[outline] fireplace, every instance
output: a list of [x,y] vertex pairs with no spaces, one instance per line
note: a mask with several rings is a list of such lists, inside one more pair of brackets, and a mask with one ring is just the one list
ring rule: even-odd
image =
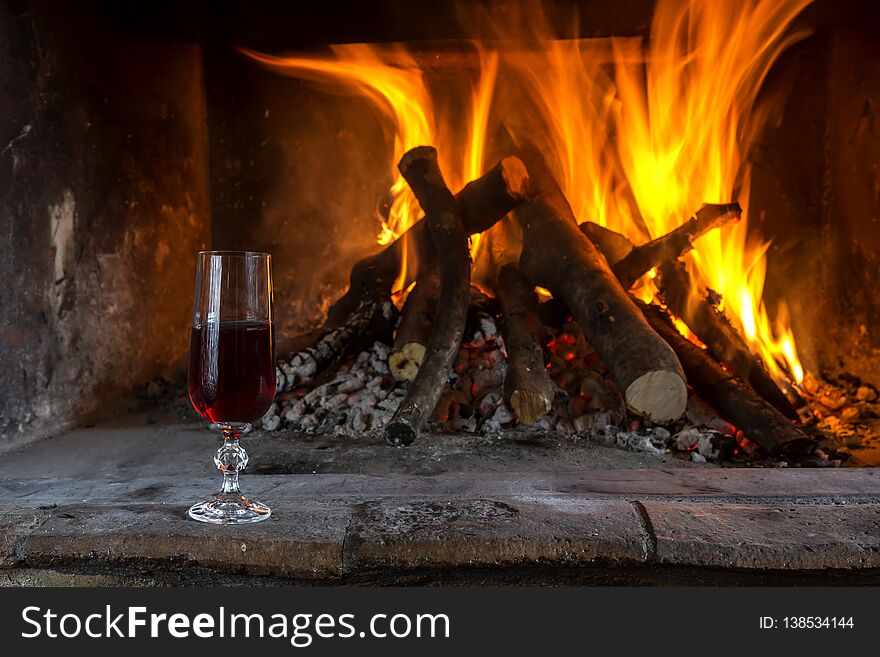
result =
[[[733,8],[706,2],[683,2],[434,4],[429,8],[388,1],[349,7],[344,3],[310,7],[140,3],[72,9],[61,3],[7,3],[2,9],[3,79],[8,90],[2,138],[8,257],[3,260],[2,429],[6,446],[89,422],[97,412],[137,394],[166,404],[183,389],[194,252],[204,248],[265,250],[273,253],[280,395],[258,429],[283,435],[382,436],[406,444],[425,432],[582,439],[699,462],[735,464],[876,465],[878,426],[878,261],[877,64],[880,52],[870,29],[877,10],[868,2],[797,1]],[[452,241],[436,242],[437,229],[416,228],[427,203],[461,223]],[[420,407],[401,439],[388,435],[406,405]],[[417,381],[426,352],[442,366],[431,385]],[[435,164],[456,200],[432,183]],[[469,256],[468,284],[461,285],[462,255]]]
[[[0,1],[0,193],[3,199],[0,327],[0,573],[18,584],[524,584],[859,584],[878,582],[880,492],[874,467],[880,465],[877,192],[878,8],[865,0],[720,3],[698,0],[435,2],[207,3]],[[218,484],[217,463],[206,457],[220,434],[195,414],[186,391],[196,252],[209,249],[272,252],[277,392],[271,409],[241,440],[226,470],[250,457],[241,488],[272,510],[269,523],[219,527],[193,522],[186,509]]]

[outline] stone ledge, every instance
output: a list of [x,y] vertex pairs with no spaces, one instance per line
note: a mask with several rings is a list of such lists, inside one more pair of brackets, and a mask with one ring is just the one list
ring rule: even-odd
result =
[[5,532],[5,551],[0,560],[11,565],[52,566],[79,564],[124,567],[201,567],[227,573],[309,580],[324,580],[339,577],[342,572],[342,547],[351,512],[346,505],[324,505],[304,501],[295,508],[282,505],[276,507],[275,518],[258,525],[239,527],[219,527],[198,523],[187,518],[185,506],[156,505],[84,506],[64,506],[45,511],[36,526],[12,519]]
[[404,451],[372,442],[289,436],[249,435],[246,443],[254,458],[242,478],[243,490],[273,506],[273,521],[239,528],[201,525],[185,517],[186,505],[217,489],[219,477],[210,458],[219,438],[202,423],[174,421],[158,413],[126,416],[5,454],[0,464],[0,582],[207,584],[365,583],[370,584],[496,583],[517,584],[763,583],[880,582],[878,514],[880,507],[880,469],[720,469],[539,436],[524,441],[471,436],[428,435]]
[[658,562],[669,564],[749,569],[796,570],[855,569],[880,568],[880,504],[792,506],[787,505],[645,501],[645,505],[656,537]]
[[790,505],[772,501],[750,504],[728,501],[598,499],[586,496],[521,496],[437,499],[404,496],[357,501],[345,496],[343,485],[334,499],[276,497],[273,520],[255,526],[223,527],[203,525],[185,518],[186,506],[162,504],[68,505],[30,509],[0,508],[0,567],[42,569],[87,568],[146,573],[187,572],[281,580],[338,583],[360,579],[389,580],[415,573],[428,582],[431,572],[528,572],[539,582],[542,569],[562,568],[601,571],[611,566],[662,569],[728,569],[751,573],[880,572],[880,504],[859,501],[846,504]]
[[[866,469],[729,469],[681,469],[588,469],[579,471],[483,473],[447,473],[429,476],[398,474],[331,473],[322,474],[261,475],[243,474],[242,484],[247,493],[271,502],[295,503],[304,499],[316,501],[345,497],[357,503],[381,499],[407,499],[544,498],[548,497],[650,499],[708,499],[764,502],[771,499],[803,504],[830,503],[837,500],[880,503],[880,470]],[[203,497],[218,486],[217,471],[205,467],[205,473],[145,476],[138,470],[80,477],[22,477],[10,474],[0,477],[0,498],[8,504],[14,501],[27,508],[50,504],[66,505],[84,501],[96,505],[121,504],[174,504]]]

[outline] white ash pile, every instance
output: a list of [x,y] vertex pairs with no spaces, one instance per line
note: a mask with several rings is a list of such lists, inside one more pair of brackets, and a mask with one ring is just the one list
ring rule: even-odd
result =
[[[388,423],[405,396],[411,382],[394,380],[387,365],[391,346],[376,341],[369,350],[361,352],[355,359],[340,366],[331,380],[317,385],[309,390],[302,388],[280,395],[262,422],[263,428],[270,431],[282,428],[310,433],[344,435],[353,437],[380,432]],[[468,341],[462,345],[447,387],[435,411],[435,421],[440,429],[473,433],[477,431],[492,432],[514,421],[513,416],[503,403],[501,388],[504,380],[505,362],[503,343],[495,322],[486,312],[475,312],[469,324]]]
[[[557,329],[546,328],[550,337],[546,350],[548,370],[557,389],[552,410],[528,429],[574,440],[585,438],[607,445],[654,454],[677,453],[696,462],[724,460],[752,447],[745,438],[696,397],[691,396],[685,419],[667,426],[654,425],[626,412],[621,395],[607,371],[575,322],[568,320]],[[282,429],[307,433],[350,437],[379,436],[406,395],[410,382],[395,380],[388,368],[390,345],[376,341],[371,348],[339,366],[331,378],[279,395],[261,425],[267,432]],[[497,434],[519,425],[514,412],[504,401],[506,354],[503,338],[495,319],[485,310],[474,308],[469,318],[467,332],[445,390],[434,412],[433,429],[442,432]]]
[[308,433],[332,433],[356,435],[383,426],[393,414],[405,394],[405,388],[396,386],[388,371],[387,362],[390,347],[380,342],[375,342],[370,350],[361,352],[354,361],[340,365],[333,380],[321,383],[309,390],[303,387],[278,396],[262,422],[263,429],[272,431],[282,427]]

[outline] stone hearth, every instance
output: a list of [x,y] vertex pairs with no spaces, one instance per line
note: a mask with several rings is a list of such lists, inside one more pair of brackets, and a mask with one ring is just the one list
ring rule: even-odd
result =
[[208,527],[185,518],[187,505],[217,488],[220,479],[209,460],[218,438],[206,425],[158,411],[124,414],[6,454],[0,464],[0,563],[5,584],[210,584],[244,582],[274,584],[476,584],[671,584],[880,583],[880,475],[869,469],[726,469],[548,437],[501,440],[467,436],[431,435],[407,449],[394,449],[378,442],[253,433],[245,440],[252,461],[242,481],[246,492],[273,505],[273,520],[255,527]]

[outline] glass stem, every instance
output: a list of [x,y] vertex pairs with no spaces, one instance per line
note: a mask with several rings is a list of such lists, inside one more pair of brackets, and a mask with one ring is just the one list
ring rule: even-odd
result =
[[238,471],[232,472],[224,471],[223,476],[222,492],[226,494],[239,494],[240,492]]
[[248,462],[248,455],[240,444],[239,439],[242,432],[247,428],[248,424],[228,424],[219,426],[223,434],[224,443],[218,450],[214,459],[215,465],[223,474],[222,494],[240,495],[239,480],[239,472],[245,468]]

